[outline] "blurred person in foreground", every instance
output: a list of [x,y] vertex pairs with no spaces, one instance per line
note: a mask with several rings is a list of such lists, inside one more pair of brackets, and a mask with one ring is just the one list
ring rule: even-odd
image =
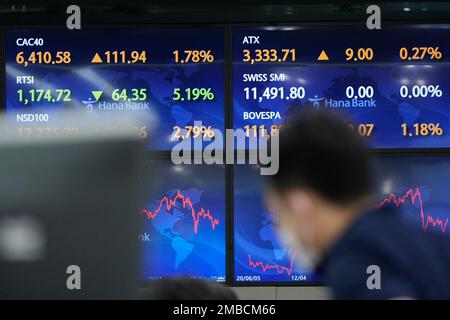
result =
[[179,278],[162,279],[149,282],[141,291],[140,296],[140,300],[237,300],[237,297],[231,289],[217,283],[211,283],[195,279],[184,278],[178,277]]
[[[298,263],[314,268],[330,288],[335,299],[450,299],[450,240],[441,234],[427,233],[405,221],[394,206],[374,208],[375,199],[373,177],[367,149],[360,136],[353,132],[345,121],[328,112],[312,111],[303,114],[280,133],[280,164],[278,174],[269,177],[269,187],[266,199],[270,209],[278,215],[280,226],[280,235],[298,255]],[[371,276],[374,272],[369,266],[379,267],[379,284]]]

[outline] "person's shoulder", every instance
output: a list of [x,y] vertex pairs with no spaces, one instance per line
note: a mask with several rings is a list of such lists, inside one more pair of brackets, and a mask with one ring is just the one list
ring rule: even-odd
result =
[[[400,281],[403,276],[394,274],[400,265],[396,242],[396,235],[391,232],[390,227],[385,227],[385,223],[391,223],[398,218],[389,216],[396,214],[395,210],[387,210],[383,207],[383,210],[375,210],[362,216],[354,223],[333,248],[329,251],[320,267],[320,271],[325,281],[332,289],[333,295],[338,299],[384,299],[404,295],[410,295],[413,290],[405,285],[406,281]],[[386,280],[391,276],[398,279],[394,288],[386,287],[381,290],[369,290],[367,286],[368,276],[377,271],[383,270],[384,280]]]
[[339,247],[354,246],[359,246],[363,245],[367,247],[382,245],[383,242],[392,240],[392,238],[403,236],[403,233],[416,233],[416,230],[404,222],[397,208],[390,206],[379,208],[375,208],[360,215],[345,232],[341,239]]
[[328,260],[361,259],[378,256],[377,252],[386,250],[386,243],[392,243],[398,234],[392,230],[401,225],[396,208],[390,207],[386,207],[369,211],[362,214],[353,222],[331,248],[328,253]]
[[376,208],[360,216],[357,220],[347,231],[341,242],[343,247],[356,247],[363,246],[367,249],[374,249],[378,248],[386,253],[390,251],[396,254],[398,250],[407,250],[412,249],[416,245],[421,248],[438,245],[450,245],[450,237],[442,233],[438,225],[434,226],[431,223],[425,226],[419,219],[415,221],[404,216],[398,208],[393,206],[385,206],[380,208]]
[[371,265],[376,265],[385,264],[389,261],[395,258],[395,252],[391,252],[397,235],[392,230],[392,225],[397,223],[398,213],[395,208],[386,208],[374,209],[359,216],[330,249],[325,256],[319,268],[319,273],[323,274],[331,284],[337,286],[341,283],[348,287],[345,290],[353,288],[349,284],[350,277],[353,284],[360,285],[367,276],[367,267]]
[[[340,298],[360,297],[373,298],[389,298],[399,296],[416,296],[416,290],[412,287],[410,279],[416,277],[416,269],[429,269],[431,258],[437,248],[450,246],[450,239],[434,233],[425,233],[419,225],[408,222],[395,207],[387,207],[373,210],[360,216],[328,252],[319,269],[325,280],[333,289],[336,296]],[[383,290],[368,291],[366,284],[369,275],[372,271],[371,266],[377,267],[383,272],[384,286]],[[443,261],[450,257],[438,257]]]

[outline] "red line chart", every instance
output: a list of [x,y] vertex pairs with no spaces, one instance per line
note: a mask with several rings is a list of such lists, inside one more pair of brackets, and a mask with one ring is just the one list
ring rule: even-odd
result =
[[256,261],[255,263],[252,259],[250,254],[248,254],[248,263],[251,267],[256,268],[261,268],[262,272],[265,273],[268,271],[272,270],[276,270],[278,274],[282,274],[285,273],[290,276],[290,274],[291,276],[293,271],[295,258],[296,254],[295,253],[291,255],[290,261],[290,265],[288,266],[281,266],[277,264],[265,264],[261,261]]
[[420,216],[422,223],[422,227],[424,231],[427,231],[429,226],[435,227],[439,227],[441,232],[444,233],[446,229],[448,222],[448,218],[444,220],[437,218],[425,213],[421,192],[419,187],[411,188],[406,190],[403,194],[399,196],[393,193],[391,193],[385,198],[379,201],[374,207],[379,208],[388,204],[393,204],[398,207],[404,204],[408,200],[413,204],[418,203],[420,212]]
[[165,196],[160,200],[157,208],[153,211],[146,209],[141,209],[141,214],[143,214],[149,219],[153,219],[157,217],[161,210],[165,207],[166,211],[170,212],[174,208],[177,206],[178,202],[180,202],[183,209],[187,209],[191,211],[191,215],[193,220],[193,229],[195,234],[199,233],[198,232],[198,226],[200,221],[203,220],[209,221],[213,230],[214,230],[219,223],[219,219],[215,218],[211,215],[210,210],[205,210],[204,208],[200,208],[197,212],[192,203],[190,198],[184,195],[178,190],[176,194],[171,198]]

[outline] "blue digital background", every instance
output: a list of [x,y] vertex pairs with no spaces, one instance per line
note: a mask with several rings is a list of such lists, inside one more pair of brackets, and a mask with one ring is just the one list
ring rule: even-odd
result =
[[[390,199],[390,201],[384,203],[398,206],[407,221],[414,224],[426,232],[433,232],[449,234],[450,230],[450,225],[447,224],[450,217],[450,188],[449,184],[450,178],[450,158],[445,156],[393,156],[377,158],[375,162],[376,176],[378,180],[378,199],[377,203],[381,203],[385,199]],[[404,198],[404,201],[399,201],[400,198]],[[412,195],[414,198],[414,203],[412,200]],[[433,226],[432,220],[436,224]]]
[[[370,145],[382,148],[407,147],[450,147],[449,134],[443,136],[406,138],[401,135],[400,123],[429,122],[439,123],[446,133],[450,130],[450,98],[446,90],[450,84],[447,54],[450,50],[448,25],[441,26],[389,27],[368,33],[364,27],[335,27],[235,28],[233,32],[233,88],[234,128],[241,128],[247,124],[280,124],[303,107],[312,106],[312,102],[275,100],[261,104],[244,100],[243,88],[249,86],[262,88],[278,84],[242,82],[242,73],[287,73],[288,79],[282,86],[304,86],[308,97],[344,99],[346,86],[374,86],[377,108],[347,109],[342,113],[356,123],[374,123],[377,131]],[[49,125],[58,126],[58,112],[69,109],[80,110],[86,107],[82,102],[90,98],[92,90],[105,90],[104,99],[110,99],[109,88],[123,88],[144,87],[148,89],[151,112],[157,119],[156,126],[151,126],[148,148],[154,150],[169,150],[175,143],[168,141],[174,125],[192,125],[195,119],[215,128],[224,129],[224,89],[223,29],[219,28],[88,28],[75,32],[59,29],[17,29],[6,32],[6,113],[15,119],[17,113],[53,112]],[[225,278],[225,176],[223,167],[176,166],[155,162],[144,180],[155,182],[156,188],[147,193],[145,207],[151,211],[163,196],[173,197],[178,190],[192,199],[194,206],[208,209],[221,221],[213,232],[206,221],[200,221],[198,233],[193,232],[190,212],[178,206],[168,213],[163,210],[153,221],[142,216],[142,232],[151,234],[151,242],[142,242],[142,280],[183,274],[222,282]],[[261,177],[253,166],[235,166],[234,185],[234,276],[244,282],[297,282],[292,277],[306,277],[306,281],[318,281],[317,276],[295,264],[291,275],[249,266],[249,253],[253,262],[261,261],[264,265],[290,266],[291,253],[277,240],[275,223],[263,206]],[[425,214],[444,222],[450,217],[448,194],[450,161],[443,157],[387,157],[379,159],[380,199],[392,193],[401,195],[411,188],[420,190]],[[242,36],[260,34],[263,48],[297,48],[297,64],[242,64],[242,55]],[[72,90],[72,102],[67,104],[38,104],[27,106],[17,103],[16,75],[35,75],[36,86],[21,85],[20,88],[68,88]],[[68,66],[20,66],[14,61],[18,51],[72,51],[73,63]],[[107,50],[148,50],[147,65],[91,65],[93,53]],[[398,48],[417,46],[439,47],[445,56],[440,62],[404,63],[398,59]],[[215,101],[177,104],[171,100],[173,88],[211,87],[215,94]],[[214,52],[215,62],[211,64],[174,65],[172,53],[176,49],[207,49]],[[402,100],[397,92],[402,84],[438,84],[443,91],[442,98],[422,98]],[[346,47],[373,47],[376,61],[368,64],[345,62]],[[280,111],[283,116],[281,120],[242,120],[242,111]],[[422,226],[418,204],[405,202],[402,209],[407,219]],[[44,47],[16,47],[16,37],[43,37],[45,42]],[[314,62],[322,49],[327,50],[332,62],[321,64]],[[442,224],[427,230],[440,232]]]
[[314,282],[320,280],[309,269],[303,268],[295,255],[292,263],[293,252],[282,244],[277,234],[277,225],[275,215],[269,213],[264,207],[263,196],[264,185],[257,166],[247,165],[236,165],[234,169],[234,280],[238,282],[299,282],[303,281]]
[[[448,181],[450,181],[450,158],[445,156],[400,156],[381,156],[374,159],[374,171],[377,182],[377,195],[376,204],[397,205],[406,222],[415,225],[419,229],[425,232],[450,233],[450,206]],[[274,268],[263,271],[261,265],[255,266],[250,265],[248,254],[253,262],[261,262],[265,266],[289,267],[292,252],[284,247],[278,238],[275,218],[266,210],[262,196],[264,185],[257,167],[249,165],[239,165],[234,167],[234,273],[235,281],[252,283],[257,282],[267,282],[271,283],[297,281],[302,278],[292,279],[285,269],[280,273]],[[306,281],[320,281],[320,279],[309,270],[301,268],[301,262],[293,267],[292,276],[306,276]]]
[[[418,25],[416,26],[387,26],[379,30],[368,32],[365,26],[317,27],[278,27],[234,28],[233,33],[233,90],[234,128],[242,128],[246,125],[263,125],[281,124],[305,107],[329,108],[343,115],[355,124],[375,124],[374,135],[368,140],[373,148],[417,148],[450,147],[450,95],[446,91],[450,84],[448,76],[450,69],[447,55],[450,50],[450,44],[447,40],[450,35],[449,25]],[[281,49],[295,47],[297,59],[296,63],[257,63],[252,65],[242,62],[242,49]],[[347,100],[345,92],[347,86],[355,87],[371,85],[374,89],[375,107],[359,107],[333,108],[325,106],[324,99]],[[305,98],[292,100],[285,99],[265,100],[245,100],[244,87],[257,87],[260,93],[265,87],[294,87],[304,86],[306,93]],[[409,47],[422,46],[438,47],[444,56],[440,61],[428,59],[420,62],[402,62],[399,57],[400,47]],[[438,123],[444,131],[443,136],[411,137],[402,135],[401,125],[405,123],[410,125],[417,123]],[[402,85],[406,85],[410,88],[414,85],[438,85],[443,92],[442,97],[432,97],[407,99],[400,97],[399,90]],[[368,63],[345,61],[345,48],[374,48],[374,61]],[[243,74],[283,73],[287,75],[287,80],[283,82],[243,82]],[[243,112],[279,111],[282,119],[243,119]],[[259,35],[260,44],[251,45],[242,43],[244,36]],[[321,50],[326,50],[331,62],[316,62]],[[309,99],[319,99],[318,105],[314,105]]]
[[142,254],[141,265],[142,280],[149,280],[173,276],[184,276],[221,282],[225,281],[226,267],[226,245],[225,172],[224,166],[174,165],[169,161],[158,161],[154,160],[149,162],[144,178],[144,184],[147,184],[144,203],[141,208],[155,213],[163,197],[174,200],[178,192],[189,199],[196,213],[203,208],[210,211],[210,215],[219,221],[213,229],[211,221],[200,217],[197,232],[194,231],[194,222],[190,207],[187,203],[184,208],[181,200],[175,201],[174,206],[168,209],[165,201],[159,213],[153,218],[149,218],[144,212],[140,212],[141,229],[140,240]]
[[[99,101],[112,102],[111,95],[113,89],[147,88],[149,111],[154,119],[149,127],[148,149],[157,150],[170,150],[177,142],[170,141],[174,125],[182,126],[193,125],[194,121],[202,121],[203,125],[223,130],[224,126],[224,68],[223,53],[224,33],[222,28],[134,28],[123,27],[119,28],[85,28],[75,32],[64,29],[19,29],[9,30],[6,34],[6,113],[15,120],[17,113],[50,113],[50,120],[47,125],[56,127],[61,124],[59,115],[62,110],[82,110],[87,107],[83,102],[92,98],[91,90],[105,90]],[[34,89],[67,88],[72,90],[72,101],[65,103],[51,103],[43,102],[27,105],[19,104],[16,91],[20,88],[25,89]],[[29,65],[25,67],[16,63],[16,56],[19,51],[24,51],[25,55],[32,51],[71,51],[72,63],[68,65]],[[91,60],[96,52],[103,53],[108,50],[147,51],[147,64],[90,64]],[[193,102],[173,102],[172,97],[174,88],[189,88],[202,87],[211,88],[216,97],[212,102],[200,100]],[[215,57],[214,63],[184,64],[174,64],[173,51],[186,49],[211,50]],[[16,47],[16,38],[44,38],[44,47]],[[35,85],[16,85],[17,75],[34,75]],[[97,104],[93,103],[93,110],[99,112]],[[100,111],[104,114],[112,111]]]

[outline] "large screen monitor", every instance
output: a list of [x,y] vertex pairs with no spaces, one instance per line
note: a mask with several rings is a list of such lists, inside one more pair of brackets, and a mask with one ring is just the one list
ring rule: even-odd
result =
[[182,276],[220,282],[226,281],[226,224],[225,189],[225,168],[219,165],[213,166],[187,165],[182,166],[174,165],[168,160],[148,160],[146,173],[142,178],[147,190],[144,195],[144,201],[139,212],[141,225],[141,232],[139,236],[142,256],[141,263],[141,279],[145,281],[167,277]]
[[450,25],[433,25],[385,26],[380,30],[369,31],[364,24],[343,26],[287,26],[237,27],[233,29],[233,88],[234,128],[244,130],[249,137],[265,135],[269,137],[283,127],[283,123],[304,108],[329,109],[344,115],[360,134],[367,137],[372,147],[379,148],[433,148],[450,146],[450,97],[448,93],[450,68],[448,64]]
[[[79,130],[62,121],[61,112],[67,110],[86,110],[104,115],[116,111],[144,111],[152,115],[153,121],[134,128],[137,134],[148,140],[148,150],[170,150],[179,140],[201,135],[212,139],[214,129],[224,130],[224,84],[225,80],[224,61],[224,28],[157,27],[135,28],[123,27],[100,28],[88,27],[75,31],[59,28],[24,28],[7,30],[5,42],[6,52],[6,111],[19,125],[19,134],[28,135],[75,133]],[[38,123],[40,127],[32,129],[26,125],[31,122]],[[122,128],[98,128],[108,130],[119,130]]]
[[[234,213],[233,217],[234,227],[234,281],[240,285],[271,284],[281,285],[288,283],[305,284],[320,283],[320,279],[312,272],[302,267],[294,252],[285,247],[279,237],[276,216],[265,208],[263,196],[264,184],[257,167],[249,165],[236,165],[234,169]],[[424,232],[449,233],[450,206],[448,181],[450,181],[450,159],[447,155],[435,156],[388,155],[374,158],[374,170],[377,188],[374,209],[386,206],[396,206],[407,223],[411,223]]]

